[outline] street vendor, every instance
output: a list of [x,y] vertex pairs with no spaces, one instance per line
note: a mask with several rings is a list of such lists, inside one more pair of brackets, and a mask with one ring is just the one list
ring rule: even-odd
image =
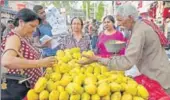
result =
[[117,8],[117,10],[116,17],[119,25],[124,27],[131,31],[132,33],[131,37],[128,43],[128,46],[125,52],[125,55],[121,56],[114,56],[111,58],[103,58],[96,56],[85,56],[90,59],[88,60],[90,61],[86,62],[81,61],[82,64],[91,63],[97,61],[107,65],[110,70],[125,70],[129,69],[134,65],[136,65],[141,73],[149,77],[150,78],[155,80],[159,82],[164,89],[169,93],[170,93],[170,77],[169,79],[170,73],[170,62],[168,61],[168,57],[164,49],[164,45],[168,42],[167,41],[165,37],[156,25],[145,19],[138,19],[138,12],[136,8],[130,4],[124,4]]

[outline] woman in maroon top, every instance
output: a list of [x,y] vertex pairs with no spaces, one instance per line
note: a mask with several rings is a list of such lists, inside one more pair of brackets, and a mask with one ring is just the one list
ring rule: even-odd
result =
[[[42,76],[42,70],[40,67],[44,66],[45,67],[49,67],[53,64],[55,60],[54,57],[49,57],[42,59],[40,59],[40,52],[35,49],[30,43],[29,39],[33,32],[36,28],[39,25],[40,21],[39,17],[32,11],[29,9],[25,9],[27,8],[20,10],[17,14],[14,22],[15,28],[15,29],[10,32],[9,33],[6,37],[4,37],[2,42],[1,45],[1,50],[3,53],[1,61],[3,66],[7,68],[8,69],[8,73],[14,75],[24,75],[28,77],[30,79],[28,80],[32,88],[40,76]],[[14,80],[7,80],[7,89],[5,89],[2,91],[1,92],[1,99],[4,100],[16,100],[17,97],[19,100],[20,100],[26,95],[27,91],[21,91],[17,90],[18,88],[15,87],[14,84],[15,82],[15,85],[18,85]],[[19,85],[23,85],[23,88],[25,84],[19,84]],[[14,88],[15,88],[17,89],[15,90],[11,89]]]

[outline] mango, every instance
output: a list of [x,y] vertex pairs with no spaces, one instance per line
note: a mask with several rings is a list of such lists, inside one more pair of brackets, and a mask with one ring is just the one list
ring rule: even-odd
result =
[[39,100],[48,100],[49,96],[49,92],[46,90],[42,90],[44,91],[40,92],[39,96]]
[[30,89],[27,94],[27,99],[30,100],[39,100],[39,96],[38,95],[34,90],[35,89]]
[[36,83],[34,89],[36,93],[39,93],[45,89],[47,84],[47,79],[44,77],[40,77]]
[[110,88],[109,84],[105,83],[102,83],[98,86],[97,90],[97,94],[100,96],[107,96],[110,92]]
[[89,94],[93,95],[97,92],[97,88],[96,85],[92,84],[86,84],[88,85],[84,85],[86,86],[84,87],[86,92]]
[[52,90],[50,94],[49,95],[49,100],[58,100],[59,98],[59,91],[55,90]]

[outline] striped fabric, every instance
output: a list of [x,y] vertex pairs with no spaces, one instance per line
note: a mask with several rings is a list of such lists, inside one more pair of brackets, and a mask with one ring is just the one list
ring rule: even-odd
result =
[[153,29],[157,34],[162,45],[163,46],[167,45],[168,43],[168,41],[164,35],[164,34],[158,26],[154,23],[148,20],[144,19],[142,19],[145,23],[152,27]]
[[78,42],[74,37],[74,36],[69,34],[69,35],[66,36],[62,39],[60,47],[62,49],[67,49],[71,48],[78,47],[82,50],[80,51],[85,51],[90,49],[90,37],[87,35],[83,35],[83,36]]

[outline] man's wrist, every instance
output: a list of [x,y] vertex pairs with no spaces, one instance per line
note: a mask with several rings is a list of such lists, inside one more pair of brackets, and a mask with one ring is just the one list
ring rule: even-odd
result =
[[95,61],[100,61],[101,57],[97,56],[96,55]]

